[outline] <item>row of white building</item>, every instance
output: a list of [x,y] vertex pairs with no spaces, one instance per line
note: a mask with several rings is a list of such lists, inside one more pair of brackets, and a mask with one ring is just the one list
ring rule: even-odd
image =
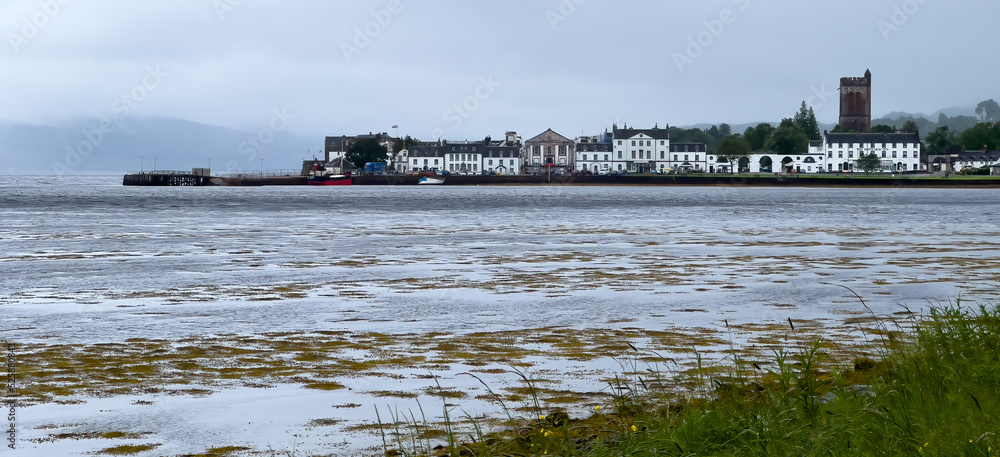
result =
[[[617,126],[602,135],[570,139],[550,129],[524,142],[516,132],[507,132],[503,140],[492,140],[453,142],[441,141],[401,150],[390,159],[394,171],[401,173],[428,171],[462,174],[516,174],[586,172],[597,174],[691,172],[723,173],[733,171],[729,160],[709,152],[705,143],[671,142],[669,128],[637,129]],[[893,173],[927,171],[928,166],[921,162],[921,142],[917,133],[824,133],[824,139],[810,142],[807,151],[800,154],[755,153],[735,164],[741,172],[762,173],[790,173],[851,172],[858,168],[857,161],[861,156],[873,153],[881,159],[880,171]],[[327,160],[346,152],[351,142],[344,137],[329,137],[327,141]],[[976,167],[991,166],[994,154],[981,154],[984,163],[971,162],[962,166]],[[390,149],[394,139],[385,134],[378,136]]]

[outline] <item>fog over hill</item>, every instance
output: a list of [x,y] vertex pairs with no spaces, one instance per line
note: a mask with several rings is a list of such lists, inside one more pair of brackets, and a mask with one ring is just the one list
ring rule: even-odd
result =
[[194,167],[211,167],[216,171],[269,169],[300,169],[302,160],[314,154],[319,156],[323,143],[323,137],[272,130],[269,126],[255,132],[245,132],[222,127],[166,118],[128,118],[116,124],[105,123],[103,132],[100,119],[85,119],[48,125],[0,124],[0,171],[38,171],[64,173],[98,171],[120,172],[153,168],[155,162],[157,169],[189,170]]

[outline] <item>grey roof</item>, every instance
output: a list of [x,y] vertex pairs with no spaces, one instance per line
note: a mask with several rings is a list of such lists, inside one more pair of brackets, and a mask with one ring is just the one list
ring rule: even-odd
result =
[[574,141],[556,132],[549,128],[544,132],[525,142],[525,144],[546,143],[572,143]]
[[[686,143],[682,142],[680,143],[670,143],[670,152],[707,152],[707,143]],[[687,147],[687,150],[684,148]]]
[[989,151],[980,150],[976,151],[965,151],[958,153],[957,159],[963,161],[987,162],[994,163],[1000,161],[1000,151]]
[[614,148],[613,143],[577,143],[576,148],[576,152],[613,152]]
[[437,157],[444,157],[445,152],[443,146],[433,145],[431,146],[414,146],[409,149],[409,157],[412,158]]
[[614,139],[619,140],[630,139],[641,134],[645,135],[657,140],[670,140],[669,128],[639,129],[631,129],[625,128],[621,129],[615,128],[613,134]]
[[861,144],[872,143],[920,143],[919,134],[915,133],[826,133],[826,144],[841,143],[857,143]]

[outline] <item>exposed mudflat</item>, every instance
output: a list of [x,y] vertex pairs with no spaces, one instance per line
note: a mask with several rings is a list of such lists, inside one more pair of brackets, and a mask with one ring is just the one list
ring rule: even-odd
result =
[[[248,453],[271,450],[350,454],[382,445],[377,421],[439,421],[446,403],[453,419],[500,425],[510,415],[530,415],[536,395],[543,407],[579,413],[608,402],[613,376],[652,376],[680,394],[698,386],[692,370],[701,356],[704,365],[724,364],[734,350],[766,370],[777,347],[796,347],[822,338],[828,353],[845,361],[874,348],[883,328],[905,327],[910,316],[941,300],[996,303],[1000,273],[1000,190],[662,188],[596,187],[357,187],[346,189],[280,188],[123,188],[114,177],[90,177],[55,188],[38,186],[25,177],[0,176],[0,269],[0,337],[18,343],[19,437],[22,455],[88,455],[93,452],[175,455],[220,450]],[[866,307],[842,285],[864,297]]]

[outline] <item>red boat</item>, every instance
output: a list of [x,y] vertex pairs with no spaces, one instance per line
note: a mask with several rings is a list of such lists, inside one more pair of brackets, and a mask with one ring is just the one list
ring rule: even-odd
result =
[[310,185],[352,185],[352,177],[348,175],[332,175],[328,176],[311,176],[307,178],[307,183]]
[[333,185],[352,185],[352,178],[349,173],[347,174],[332,174],[331,171],[322,165],[317,164],[307,178],[307,183],[310,185],[322,185],[326,186]]

